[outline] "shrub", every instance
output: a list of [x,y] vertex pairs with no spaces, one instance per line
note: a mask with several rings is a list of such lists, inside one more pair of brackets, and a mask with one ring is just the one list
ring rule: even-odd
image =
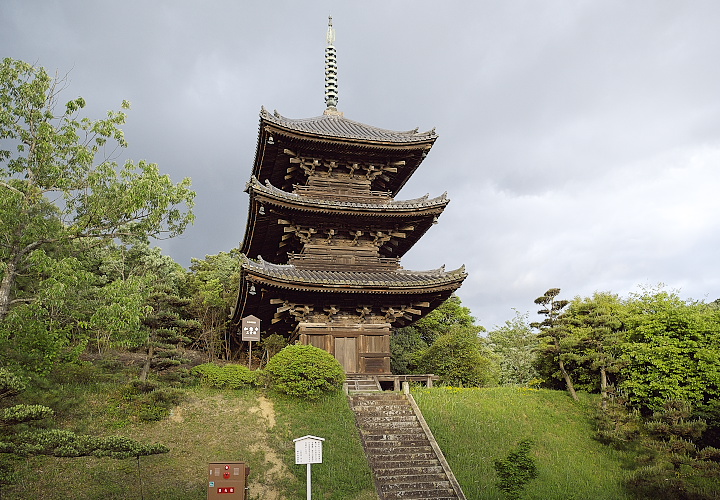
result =
[[265,369],[269,384],[276,390],[291,395],[311,399],[315,399],[327,392],[333,392],[341,388],[345,378],[343,368],[333,355],[319,348],[309,345],[292,345],[286,347],[270,359]]
[[163,383],[175,387],[188,386],[196,384],[198,379],[187,369],[182,369],[165,371],[158,373],[157,378]]
[[519,499],[522,491],[526,483],[538,477],[537,467],[533,459],[529,454],[532,443],[530,440],[526,439],[519,442],[516,449],[512,450],[505,459],[494,461],[494,467],[498,476],[498,486],[505,494],[508,499],[512,500]]
[[225,389],[237,389],[250,386],[256,383],[257,377],[256,373],[243,365],[231,364],[220,366],[213,363],[207,363],[196,366],[192,369],[192,373],[199,375],[202,383],[210,387]]
[[121,395],[126,399],[131,400],[143,394],[149,394],[159,387],[157,383],[147,380],[134,379],[121,388]]

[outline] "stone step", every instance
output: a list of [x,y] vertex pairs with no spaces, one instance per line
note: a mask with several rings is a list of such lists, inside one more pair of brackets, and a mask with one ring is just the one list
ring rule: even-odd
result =
[[[396,406],[404,408],[411,408],[407,401],[403,401],[399,399],[386,399],[382,400],[374,399],[360,399],[352,402],[352,406],[359,407],[381,407]],[[374,396],[376,394],[368,393],[363,394],[355,394],[354,398]]]
[[374,461],[391,462],[401,463],[422,460],[438,460],[434,452],[416,452],[393,453],[376,453],[370,458]]
[[388,423],[407,422],[411,422],[418,423],[417,419],[414,415],[408,414],[394,414],[390,415],[360,415],[357,417],[362,426],[369,423]]
[[429,446],[429,442],[425,436],[420,439],[412,439],[393,441],[382,440],[372,441],[366,441],[365,446],[368,450],[368,452],[374,453],[386,448],[397,447]]
[[384,500],[422,499],[426,500],[430,499],[435,500],[458,500],[453,490],[440,489],[436,490],[430,490],[424,489],[422,490],[391,491],[383,492]]
[[355,411],[356,418],[360,419],[378,417],[406,417],[415,418],[415,414],[414,416],[411,409],[409,413],[407,410],[400,408],[396,408],[378,409],[374,408],[371,410],[363,410]]
[[387,404],[398,403],[407,404],[407,400],[403,395],[395,393],[381,392],[382,393],[362,394],[351,395],[352,403],[376,402],[375,403]]
[[444,473],[428,474],[422,473],[414,472],[416,473],[395,475],[376,475],[377,478],[382,480],[383,483],[390,484],[397,484],[408,483],[413,484],[443,482],[449,483]]
[[387,429],[384,431],[376,429],[361,429],[361,433],[368,441],[401,441],[406,439],[417,440],[419,435],[427,439],[422,428],[418,426],[413,428]]
[[417,421],[388,421],[384,422],[364,422],[362,425],[363,429],[369,432],[374,431],[384,431],[408,433],[417,429],[421,432],[424,432]]
[[397,460],[387,460],[377,459],[373,457],[368,457],[370,462],[373,467],[383,468],[394,467],[423,468],[440,465],[437,459],[407,459],[399,461]]
[[415,445],[409,446],[398,446],[394,445],[382,446],[378,446],[370,448],[373,454],[378,456],[388,454],[415,453],[435,453],[431,445],[419,443],[416,447]]
[[452,488],[449,481],[445,480],[435,481],[415,481],[407,480],[407,481],[384,483],[386,484],[381,485],[381,490],[385,492],[396,491],[406,491],[421,490],[425,491],[430,490],[444,490],[452,493]]
[[[404,476],[409,477],[418,474],[417,468],[407,466],[402,463],[395,467],[378,467],[374,469],[375,475],[378,477],[383,477]],[[444,471],[441,465],[426,466],[421,470],[425,474],[438,474],[444,477]]]
[[361,410],[355,412],[357,418],[361,419],[381,417],[385,418],[392,417],[403,417],[416,418],[414,414],[411,409],[399,408],[392,408],[394,409],[380,410],[375,409],[369,410]]

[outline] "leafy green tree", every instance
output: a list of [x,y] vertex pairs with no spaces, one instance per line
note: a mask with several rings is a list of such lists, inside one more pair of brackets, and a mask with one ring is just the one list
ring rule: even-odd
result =
[[391,369],[393,374],[410,374],[416,369],[417,359],[417,355],[428,347],[427,343],[423,340],[418,330],[412,326],[397,329],[392,335],[390,344],[391,350]]
[[431,345],[437,337],[446,333],[453,327],[459,327],[473,329],[477,334],[485,329],[475,324],[475,319],[471,314],[470,309],[462,305],[460,298],[453,294],[444,302],[438,307],[412,325],[418,332],[425,343]]
[[203,259],[192,259],[186,283],[188,293],[192,300],[190,307],[202,327],[196,343],[209,354],[210,359],[216,359],[223,355],[226,359],[230,358],[230,341],[228,329],[228,320],[238,292],[240,267],[239,251],[234,249],[229,252],[221,252],[215,255],[208,255]]
[[628,302],[628,313],[626,318],[627,340],[622,346],[622,380],[618,387],[626,392],[631,405],[643,409],[658,410],[667,400],[684,400],[697,406],[719,398],[720,390],[720,311],[711,305],[700,302],[682,300],[676,293],[662,290],[646,290],[641,293],[633,295]]
[[474,334],[484,331],[483,327],[475,324],[475,319],[471,314],[470,309],[461,305],[461,299],[453,294],[443,303],[424,317],[409,326],[395,330],[391,339],[391,368],[395,374],[405,374],[419,371],[417,364],[422,351],[432,344],[441,336],[457,329],[464,329]]
[[627,486],[639,498],[668,499],[710,499],[717,498],[720,491],[717,480],[720,475],[720,449],[711,447],[699,448],[696,443],[708,425],[704,421],[693,417],[693,405],[686,401],[668,400],[659,407],[645,423],[643,431],[638,442],[636,452],[642,455],[644,466],[637,469],[628,477]]
[[[86,102],[81,98],[70,100],[59,112],[57,103],[63,82],[50,77],[45,70],[23,62],[5,58],[0,66],[0,168],[0,270],[0,321],[4,321],[15,304],[32,301],[36,297],[16,295],[19,278],[31,268],[36,253],[73,241],[103,240],[173,236],[180,234],[193,219],[191,211],[194,196],[188,178],[174,185],[168,176],[160,174],[157,165],[142,161],[136,164],[128,160],[121,168],[114,160],[117,150],[127,146],[121,127],[126,118],[125,111],[111,111],[106,119],[94,120],[78,117]],[[123,101],[122,110],[129,108],[129,104]]]
[[539,330],[538,336],[541,340],[539,351],[541,357],[551,358],[558,368],[568,391],[574,400],[578,399],[570,374],[566,367],[566,362],[572,355],[574,341],[563,321],[563,309],[568,305],[570,301],[557,299],[560,292],[560,288],[551,288],[533,302],[544,307],[537,312],[545,318],[540,322],[532,322],[531,326]]
[[34,299],[17,303],[0,324],[0,358],[3,364],[20,372],[28,371],[46,374],[56,359],[65,356],[76,356],[85,346],[81,340],[73,352],[71,343],[74,339],[85,338],[92,317],[97,311],[99,297],[94,289],[95,277],[84,270],[81,262],[73,257],[58,259],[50,257],[42,250],[35,251],[30,260],[33,267],[32,271],[36,280],[32,287]]
[[439,376],[442,383],[464,387],[487,386],[495,384],[497,380],[498,367],[490,351],[485,347],[481,338],[470,330],[459,327],[455,327],[445,334],[438,337],[434,343],[418,354],[418,370],[423,373],[432,373]]
[[602,398],[603,407],[607,406],[609,387],[609,375],[618,372],[621,366],[620,357],[620,347],[625,339],[625,333],[623,319],[625,315],[625,306],[617,295],[607,292],[602,293],[596,292],[591,298],[577,298],[572,301],[564,315],[565,323],[570,333],[576,340],[574,358],[578,365],[587,366],[590,371],[598,376],[598,384]]
[[511,320],[507,320],[504,325],[489,332],[487,338],[488,346],[497,357],[500,365],[500,375],[499,384],[504,385],[518,385],[525,386],[538,377],[534,364],[539,341],[537,337],[532,331],[527,321],[527,314],[522,314],[516,311],[516,316]]
[[199,328],[199,322],[182,317],[186,314],[190,299],[182,298],[168,288],[154,291],[148,299],[147,303],[151,309],[147,316],[142,320],[143,325],[148,328],[146,344],[146,358],[139,377],[142,381],[146,380],[151,368],[162,370],[188,361],[183,355],[183,348],[190,343],[192,339],[187,335]]

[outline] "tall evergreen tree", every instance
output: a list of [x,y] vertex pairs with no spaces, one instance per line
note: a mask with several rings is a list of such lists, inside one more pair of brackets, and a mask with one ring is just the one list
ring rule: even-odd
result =
[[542,341],[539,352],[553,359],[558,367],[567,389],[574,400],[578,399],[572,380],[566,366],[566,361],[571,351],[572,340],[562,317],[564,308],[568,305],[570,301],[557,299],[560,292],[560,288],[551,288],[542,296],[537,298],[534,303],[543,307],[537,312],[545,318],[540,322],[532,322],[531,326],[539,330],[539,336]]

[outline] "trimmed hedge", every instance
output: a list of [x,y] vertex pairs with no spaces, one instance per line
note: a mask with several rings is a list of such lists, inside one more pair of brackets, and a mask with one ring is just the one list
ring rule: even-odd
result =
[[192,373],[200,375],[201,383],[210,387],[228,389],[237,389],[250,386],[255,384],[257,380],[257,374],[246,366],[234,364],[229,364],[221,366],[213,363],[207,363],[196,366],[192,369]]
[[333,355],[322,349],[309,345],[292,345],[286,347],[270,359],[264,371],[271,387],[278,391],[294,396],[312,399],[318,398],[325,393],[339,390],[345,380],[345,376],[343,368]]

